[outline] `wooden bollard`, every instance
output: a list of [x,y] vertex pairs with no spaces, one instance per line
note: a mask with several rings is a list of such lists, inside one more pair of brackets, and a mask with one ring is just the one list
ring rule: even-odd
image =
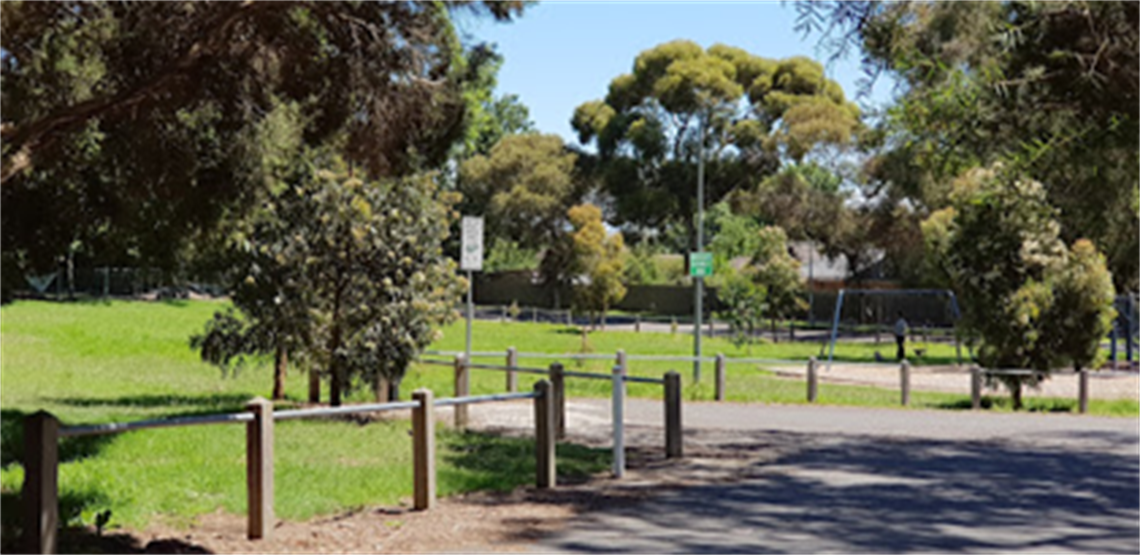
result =
[[25,474],[22,494],[24,513],[24,550],[28,553],[56,553],[59,518],[58,483],[58,456],[59,422],[51,413],[39,411],[26,417],[24,422],[25,444],[24,464]]
[[980,367],[972,366],[970,370],[971,376],[971,408],[978,411],[981,407],[982,375]]
[[636,314],[635,327],[635,332],[640,334],[641,330],[641,316],[639,313],[637,316]]
[[621,367],[624,374],[628,374],[629,369],[628,366],[627,357],[626,353],[624,349],[617,349],[615,357],[615,364]]
[[549,370],[549,375],[552,387],[552,399],[554,407],[555,419],[555,435],[556,439],[560,440],[565,438],[566,417],[565,406],[565,384],[564,369],[561,363],[555,362],[550,365]]
[[[454,365],[454,397],[465,397],[469,395],[470,388],[469,377],[469,367],[463,355],[456,355]],[[465,430],[468,422],[468,408],[466,404],[454,405],[454,427],[458,430]]]
[[274,429],[273,404],[264,398],[255,398],[246,405],[246,409],[253,413],[254,420],[247,423],[246,432],[247,442],[247,489],[248,523],[247,537],[252,540],[269,538],[274,526],[275,517],[274,508]]
[[807,369],[807,399],[809,403],[815,403],[817,399],[818,388],[817,365],[816,359],[814,356],[809,358]]
[[1087,369],[1082,369],[1078,371],[1078,406],[1080,414],[1086,414],[1088,411],[1088,400],[1089,374]]
[[538,395],[534,400],[536,433],[536,486],[540,489],[546,489],[556,487],[556,444],[555,415],[553,399],[553,388],[551,382],[544,380],[534,383],[534,388]]
[[432,391],[425,389],[418,389],[412,393],[412,399],[420,404],[412,410],[413,448],[414,510],[428,510],[434,505],[436,496],[435,445],[434,399]]
[[665,449],[667,458],[680,458],[683,454],[682,411],[682,394],[680,374],[674,371],[669,371],[664,375],[665,425],[666,444]]
[[718,353],[715,360],[715,401],[723,401],[725,396],[726,364],[726,360],[724,354]]
[[901,402],[901,406],[908,406],[910,397],[910,376],[911,370],[909,362],[904,359],[900,366],[900,380]]
[[506,388],[508,392],[513,393],[517,391],[517,373],[514,369],[518,367],[518,351],[514,346],[508,348],[506,356],[506,365],[508,369],[506,373]]

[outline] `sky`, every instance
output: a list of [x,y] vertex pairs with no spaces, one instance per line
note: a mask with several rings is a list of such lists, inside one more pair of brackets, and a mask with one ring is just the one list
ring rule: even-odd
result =
[[567,143],[578,143],[569,122],[575,107],[586,101],[603,98],[613,77],[630,72],[635,58],[641,51],[675,39],[689,39],[706,48],[719,42],[768,58],[785,58],[798,55],[809,56],[824,63],[829,77],[840,83],[849,98],[865,106],[881,106],[890,100],[893,82],[881,77],[868,98],[856,98],[857,82],[862,75],[856,53],[846,59],[827,62],[830,53],[817,47],[818,35],[803,36],[794,30],[796,11],[792,2],[684,2],[642,1],[614,2],[578,1],[547,1],[528,7],[523,16],[510,23],[497,23],[488,18],[463,18],[457,26],[471,41],[495,43],[505,60],[499,75],[498,94],[518,94],[540,132],[560,134]]

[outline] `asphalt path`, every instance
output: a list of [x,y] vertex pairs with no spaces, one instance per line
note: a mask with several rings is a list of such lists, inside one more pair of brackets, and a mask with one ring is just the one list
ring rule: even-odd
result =
[[[1044,414],[1015,414],[710,403],[685,403],[686,450],[712,434],[767,456],[750,463],[742,481],[695,486],[665,492],[639,504],[585,513],[564,530],[537,543],[533,550],[561,552],[713,553],[920,552],[999,553],[1027,552],[1140,553],[1140,419]],[[662,419],[660,402],[629,400],[626,419],[631,429],[659,429]],[[607,401],[571,399],[568,425],[608,422]]]

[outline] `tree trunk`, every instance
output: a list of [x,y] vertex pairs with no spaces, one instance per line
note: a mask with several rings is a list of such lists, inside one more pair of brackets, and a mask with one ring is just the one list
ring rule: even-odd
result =
[[376,402],[381,403],[388,402],[390,399],[390,382],[379,374],[376,374],[373,380],[373,385],[375,400]]
[[330,356],[330,406],[340,406],[341,402],[343,382],[343,378],[341,370],[341,365],[336,354],[341,342],[339,326],[334,324],[329,343],[328,351]]
[[339,285],[334,294],[332,317],[332,328],[329,339],[328,352],[330,359],[330,406],[340,406],[343,386],[343,378],[337,352],[341,343],[341,331],[339,317],[340,302],[343,289]]
[[1022,410],[1023,406],[1022,399],[1022,384],[1021,380],[1016,378],[1011,381],[1010,387],[1013,406],[1013,410],[1017,411]]
[[274,386],[272,400],[283,400],[285,394],[284,390],[288,361],[287,349],[282,345],[278,345],[276,349],[275,360]]
[[320,403],[320,376],[318,371],[315,367],[309,370],[309,402],[315,404]]
[[770,318],[770,323],[773,343],[778,343],[778,335],[777,330],[776,321],[775,317]]

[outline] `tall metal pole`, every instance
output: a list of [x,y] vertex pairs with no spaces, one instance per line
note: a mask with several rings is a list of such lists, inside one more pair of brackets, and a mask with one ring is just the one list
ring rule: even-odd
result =
[[[699,383],[701,375],[701,358],[702,354],[701,339],[701,332],[703,316],[703,299],[704,289],[703,276],[696,276],[694,305],[695,309],[694,341],[694,383]],[[705,121],[700,121],[700,139],[698,147],[698,168],[697,201],[698,214],[697,219],[697,233],[696,252],[703,252],[704,192],[704,161]],[[690,254],[690,267],[692,262]]]
[[467,299],[467,309],[466,342],[465,360],[471,361],[472,343],[473,300],[473,278],[472,271],[468,270],[467,273],[468,284]]

